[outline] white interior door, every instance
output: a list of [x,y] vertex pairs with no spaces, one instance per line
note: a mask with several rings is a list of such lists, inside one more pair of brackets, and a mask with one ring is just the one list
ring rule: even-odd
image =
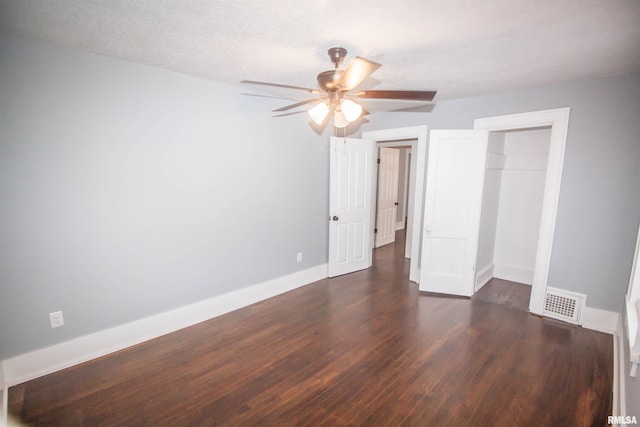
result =
[[420,290],[425,291],[458,295],[471,296],[474,291],[475,269],[484,178],[487,150],[488,130],[431,130],[430,135],[425,200],[424,223],[420,278]]
[[395,241],[395,230],[398,200],[399,149],[380,147],[379,151],[377,201],[375,248],[391,243]]
[[330,137],[330,144],[329,254],[328,271],[329,278],[367,268],[371,265],[371,221],[373,210],[373,187],[372,182],[375,176],[373,165],[376,152],[374,141],[346,138]]

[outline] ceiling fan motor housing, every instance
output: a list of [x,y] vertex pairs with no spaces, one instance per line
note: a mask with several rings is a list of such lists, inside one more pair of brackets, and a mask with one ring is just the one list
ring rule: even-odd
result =
[[327,92],[339,90],[340,88],[338,84],[343,73],[343,70],[336,69],[322,72],[317,75],[317,81],[319,86],[322,90]]

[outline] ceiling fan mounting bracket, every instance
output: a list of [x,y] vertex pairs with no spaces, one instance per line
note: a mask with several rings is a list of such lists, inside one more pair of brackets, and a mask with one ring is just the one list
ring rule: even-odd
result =
[[333,64],[334,62],[335,69],[337,69],[341,67],[343,61],[347,54],[347,50],[341,47],[333,47],[328,50],[328,54],[332,62]]

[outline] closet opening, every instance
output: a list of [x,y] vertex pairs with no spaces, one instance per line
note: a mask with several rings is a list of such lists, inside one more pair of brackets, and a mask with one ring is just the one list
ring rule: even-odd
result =
[[489,133],[488,149],[484,183],[476,268],[475,292],[493,278],[507,280],[532,286],[539,241],[551,136],[551,126],[514,130],[494,131]]

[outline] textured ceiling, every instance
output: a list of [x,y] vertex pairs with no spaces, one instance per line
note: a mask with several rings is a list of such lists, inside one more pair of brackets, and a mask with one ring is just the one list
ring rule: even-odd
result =
[[[383,89],[439,90],[435,101],[587,77],[640,71],[640,0],[418,0],[391,1],[307,0],[190,0],[184,1],[170,0],[0,0],[0,32],[111,56],[235,85],[242,79],[247,79],[314,87],[316,73],[332,67],[325,50],[337,45],[347,48],[350,56],[358,55],[384,64],[361,87]],[[305,98],[305,92],[291,94],[301,99]]]

